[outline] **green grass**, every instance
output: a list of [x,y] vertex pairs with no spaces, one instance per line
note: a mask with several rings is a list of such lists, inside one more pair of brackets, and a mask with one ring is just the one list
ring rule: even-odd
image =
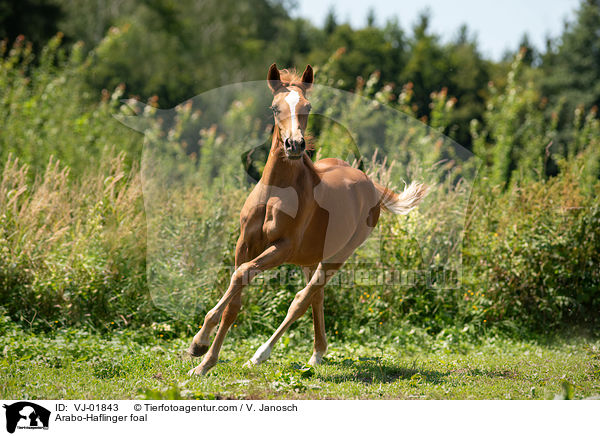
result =
[[474,342],[466,340],[449,342],[432,339],[424,342],[407,340],[404,345],[378,345],[381,341],[374,337],[359,344],[332,340],[325,364],[313,369],[303,367],[311,352],[310,338],[292,334],[282,340],[267,363],[247,370],[241,367],[265,338],[241,339],[233,337],[226,342],[219,364],[205,377],[188,377],[185,373],[200,361],[184,357],[189,340],[156,338],[139,332],[121,332],[106,338],[78,330],[60,331],[46,335],[36,335],[14,328],[4,332],[5,343],[0,363],[0,397],[4,399],[318,399],[538,399],[599,397],[600,391],[600,342],[581,339],[567,341],[558,339],[553,345],[544,345],[531,341],[522,342],[492,337]]

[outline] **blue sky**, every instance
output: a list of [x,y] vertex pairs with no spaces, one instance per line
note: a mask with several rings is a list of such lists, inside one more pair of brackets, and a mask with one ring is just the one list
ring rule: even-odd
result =
[[507,48],[515,50],[523,34],[527,33],[531,42],[538,48],[543,48],[546,35],[557,36],[562,32],[564,19],[572,19],[580,0],[453,0],[432,0],[416,1],[400,0],[394,1],[376,0],[297,0],[297,6],[293,15],[307,18],[316,24],[321,25],[329,9],[334,6],[338,20],[344,22],[348,21],[355,27],[361,27],[366,23],[367,10],[374,8],[378,24],[383,24],[389,18],[396,16],[405,31],[409,31],[421,11],[427,8],[431,11],[431,29],[446,40],[456,35],[461,24],[467,24],[471,33],[476,35],[481,53],[488,58],[499,59]]

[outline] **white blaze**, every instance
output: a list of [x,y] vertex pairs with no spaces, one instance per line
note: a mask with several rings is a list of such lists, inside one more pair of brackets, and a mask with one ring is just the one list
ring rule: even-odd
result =
[[296,122],[297,124],[296,115],[296,107],[299,101],[300,97],[297,91],[293,90],[286,96],[285,100],[288,104],[290,108],[290,113],[292,125],[291,126],[291,136],[293,137],[296,130]]

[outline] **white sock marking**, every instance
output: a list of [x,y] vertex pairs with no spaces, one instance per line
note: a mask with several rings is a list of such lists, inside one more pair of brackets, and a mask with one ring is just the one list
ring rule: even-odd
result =
[[249,360],[254,364],[257,365],[263,362],[268,359],[270,355],[272,350],[268,343],[266,343],[259,347],[259,348],[255,353],[253,357]]

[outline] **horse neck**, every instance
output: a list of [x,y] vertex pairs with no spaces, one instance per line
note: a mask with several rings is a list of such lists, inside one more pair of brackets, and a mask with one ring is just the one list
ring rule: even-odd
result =
[[316,173],[312,162],[305,152],[300,160],[290,160],[286,158],[282,141],[281,141],[278,127],[275,126],[270,152],[261,179],[262,184],[281,187],[286,187],[290,186],[297,187],[307,179],[312,182],[317,179]]

